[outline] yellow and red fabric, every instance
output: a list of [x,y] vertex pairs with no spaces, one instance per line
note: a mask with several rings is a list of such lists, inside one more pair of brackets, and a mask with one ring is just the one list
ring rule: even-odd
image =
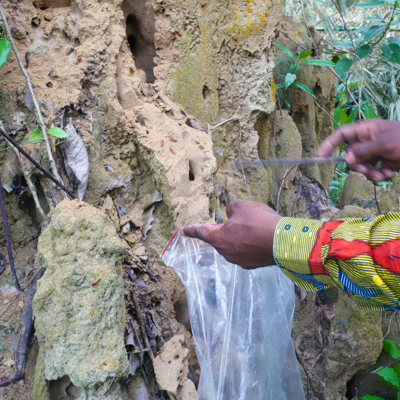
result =
[[337,286],[351,296],[360,308],[373,310],[400,311],[400,213],[389,213],[373,219],[349,218],[337,221],[327,222],[306,219],[290,218],[283,218],[276,227],[274,239],[274,257],[277,264],[281,269],[297,286],[308,291],[318,291],[330,287]]

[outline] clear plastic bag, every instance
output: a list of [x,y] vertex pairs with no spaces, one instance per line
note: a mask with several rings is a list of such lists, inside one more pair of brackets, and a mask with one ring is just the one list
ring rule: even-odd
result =
[[186,287],[187,293],[191,326],[201,371],[201,375],[196,400],[304,400],[304,394],[291,338],[291,328],[294,309],[294,290],[293,283],[285,277],[278,267],[259,268],[254,270],[245,270],[228,262],[211,246],[199,240],[180,236],[178,229],[161,256],[163,261],[174,269]]

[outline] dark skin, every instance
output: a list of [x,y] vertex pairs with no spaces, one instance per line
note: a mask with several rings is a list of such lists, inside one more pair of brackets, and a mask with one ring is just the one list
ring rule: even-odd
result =
[[[182,229],[181,234],[202,240],[210,244],[228,261],[247,269],[251,269],[275,264],[273,256],[273,241],[276,226],[282,217],[269,207],[262,203],[240,200],[226,207],[228,221],[223,225],[188,225]],[[318,156],[323,157],[329,156],[340,144],[346,141],[350,143],[346,149],[346,160],[352,170],[362,173],[369,179],[377,182],[391,179],[394,175],[394,171],[400,170],[400,122],[379,120],[369,120],[367,121],[342,127],[337,130],[322,143],[318,152]],[[382,166],[379,171],[375,169],[376,162],[381,160]]]

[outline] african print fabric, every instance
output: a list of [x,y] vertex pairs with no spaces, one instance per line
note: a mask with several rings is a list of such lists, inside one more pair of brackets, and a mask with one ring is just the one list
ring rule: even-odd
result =
[[288,218],[281,219],[276,228],[274,239],[274,257],[277,264],[285,274],[299,287],[308,291],[317,291],[336,286],[345,291],[356,303],[360,308],[373,310],[400,311],[400,213],[389,213],[373,219],[349,218],[331,222],[326,222],[306,219]]

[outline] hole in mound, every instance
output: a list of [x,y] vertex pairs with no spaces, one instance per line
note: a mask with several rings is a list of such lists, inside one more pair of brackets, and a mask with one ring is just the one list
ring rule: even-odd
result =
[[45,10],[49,8],[69,7],[71,7],[71,0],[35,0],[37,1],[33,1],[33,5],[38,9]]
[[154,43],[154,16],[152,12],[150,13],[145,9],[141,11],[141,6],[135,2],[135,8],[139,9],[137,11],[128,15],[126,19],[126,34],[132,55],[135,57],[135,64],[137,68],[143,70],[146,74],[146,83],[155,83],[154,68],[156,65],[154,62],[154,58],[156,54]]
[[195,176],[193,170],[192,164],[189,160],[189,179],[190,181],[194,181],[195,180]]
[[67,375],[66,375],[61,378],[57,380],[53,381],[49,381],[48,386],[48,390],[50,395],[50,399],[53,400],[68,399],[72,400],[80,398],[83,392],[82,389],[72,384],[72,383]]
[[270,134],[272,129],[270,119],[270,115],[260,111],[253,128],[257,131],[259,138],[257,148],[258,146],[258,154],[260,159],[268,159],[269,141]]
[[208,85],[204,85],[203,88],[202,93],[204,101],[205,100],[210,96],[210,89],[206,86]]
[[176,313],[177,313],[175,318],[179,323],[183,324],[188,331],[191,332],[191,328],[188,309],[187,296],[185,292],[174,304],[174,309]]

